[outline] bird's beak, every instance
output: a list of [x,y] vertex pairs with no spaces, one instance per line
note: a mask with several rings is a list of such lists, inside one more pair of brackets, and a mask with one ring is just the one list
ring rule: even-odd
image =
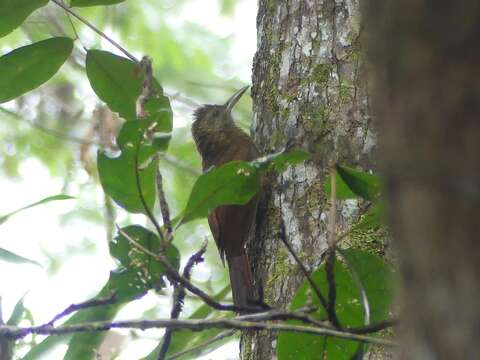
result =
[[246,91],[247,91],[250,86],[245,86],[233,94],[226,102],[224,106],[225,107],[225,111],[226,113],[230,113],[235,105]]

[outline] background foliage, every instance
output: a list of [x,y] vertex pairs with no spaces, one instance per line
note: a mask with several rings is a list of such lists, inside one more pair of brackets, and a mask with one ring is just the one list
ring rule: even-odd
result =
[[[281,171],[309,158],[304,151],[280,152],[252,162],[233,162],[200,175],[199,162],[189,132],[191,110],[201,102],[221,102],[247,79],[233,76],[240,73],[238,54],[228,52],[231,39],[188,19],[179,27],[175,21],[199,8],[196,1],[160,2],[154,9],[149,1],[125,2],[114,0],[71,0],[70,5],[80,14],[107,32],[137,57],[145,53],[154,59],[155,95],[144,104],[148,115],[139,122],[135,105],[142,91],[144,76],[138,65],[66,13],[59,7],[45,1],[4,1],[0,8],[9,18],[1,24],[0,93],[3,144],[1,168],[5,187],[12,189],[1,209],[0,223],[5,234],[0,243],[0,271],[9,275],[2,291],[9,325],[44,323],[69,304],[93,297],[98,300],[115,293],[116,301],[105,306],[81,310],[67,320],[64,324],[129,317],[168,317],[172,291],[165,281],[165,267],[133,246],[133,241],[154,254],[162,250],[177,271],[208,235],[204,218],[218,204],[245,204],[259,188],[259,176],[268,171]],[[376,254],[358,250],[346,250],[333,268],[337,283],[337,316],[348,328],[386,319],[390,303],[389,268]],[[114,358],[156,358],[159,331],[140,335],[132,330],[108,333],[83,333],[44,338],[28,337],[15,346],[15,356],[25,359],[38,359],[43,356],[70,359],[86,359],[97,353]],[[352,230],[381,228],[380,180],[375,176],[337,164],[336,179],[338,199],[359,199],[372,204],[371,209]],[[364,349],[363,345],[350,341],[282,333],[278,343],[279,359],[310,359],[320,354],[332,359],[350,359]],[[193,280],[219,299],[228,297],[225,269],[219,265],[216,249],[210,245],[206,263],[195,270]],[[156,185],[157,167],[161,169],[175,229],[174,242],[162,245],[157,224],[148,223],[146,217],[159,214]],[[208,330],[194,337],[189,331],[175,331],[169,355],[218,335],[220,330]],[[194,298],[188,298],[185,316],[206,318],[220,316]],[[216,2],[219,22],[238,15],[235,1]],[[312,301],[310,286],[306,281],[292,301],[291,309],[295,310]],[[326,268],[321,267],[311,275],[318,287],[327,293]],[[248,128],[248,100],[238,106],[241,126]],[[313,316],[322,322],[328,314],[321,308]],[[182,358],[198,358],[198,351]],[[69,200],[69,205],[58,204],[58,200]],[[118,6],[95,6],[122,3]],[[17,274],[19,264],[25,264]]]
[[[99,184],[110,180],[98,178],[95,162],[97,149],[105,150],[104,160],[118,155],[114,141],[122,122],[104,104],[128,118],[135,109],[135,93],[126,101],[114,90],[114,97],[120,100],[120,106],[130,106],[124,113],[109,102],[108,89],[99,89],[94,84],[102,72],[95,67],[95,59],[106,52],[124,56],[80,22],[69,18],[59,7],[47,1],[17,1],[1,0],[0,5],[0,54],[5,55],[15,49],[52,38],[75,39],[73,50],[65,63],[57,48],[46,49],[45,54],[31,53],[25,54],[31,68],[15,69],[20,53],[9,63],[14,67],[0,74],[0,89],[12,91],[12,83],[19,89],[18,79],[40,77],[38,82],[20,90],[25,95],[0,105],[0,159],[1,183],[6,195],[0,205],[0,214],[4,215],[40,199],[59,193],[70,195],[76,199],[61,202],[57,201],[21,212],[8,218],[2,216],[0,266],[2,281],[0,292],[4,317],[8,319],[18,299],[25,295],[24,302],[29,314],[21,316],[23,325],[45,322],[68,305],[93,297],[111,279],[130,275],[109,273],[117,267],[108,252],[108,240],[114,237],[113,223],[126,226],[135,223],[145,226],[147,222],[142,215],[132,215],[106,198]],[[168,150],[160,161],[168,200],[174,215],[184,208],[191,188],[200,171],[200,163],[190,136],[191,112],[198,102],[217,103],[223,101],[235,90],[249,82],[250,64],[255,46],[255,6],[245,1],[220,0],[210,2],[208,9],[198,1],[140,1],[108,1],[117,6],[82,6],[108,3],[104,1],[70,1],[75,11],[114,38],[137,57],[147,54],[153,59],[155,76],[161,83],[170,100],[173,113],[173,135]],[[224,298],[227,275],[213,246],[209,246],[205,263],[193,273],[194,281],[213,293],[219,292]],[[117,316],[124,318],[145,315],[168,318],[170,297],[149,293],[130,308],[124,306]],[[185,258],[200,246],[208,232],[205,220],[196,220],[178,229],[174,244]],[[137,357],[158,343],[159,331],[152,331],[141,339],[133,332],[123,331],[115,339],[125,346],[119,359]],[[249,127],[249,99],[246,95],[237,108],[236,117],[244,128]],[[61,338],[51,340],[58,345],[49,356],[59,358],[66,349]],[[20,344],[15,351],[24,355],[30,344],[41,341],[38,337]],[[197,308],[199,301],[189,298],[186,305],[186,316]],[[109,64],[107,75],[123,75],[125,71]],[[240,22],[250,21],[250,30],[240,32],[234,27]],[[113,318],[119,309],[105,309],[104,318]],[[235,44],[248,43],[250,47],[233,50]],[[2,102],[16,97],[19,93],[1,97]],[[121,84],[127,92],[135,88],[130,84]],[[31,358],[36,358],[45,350],[40,348]],[[56,66],[50,72],[45,66]],[[76,350],[69,350],[73,359]],[[136,189],[130,185],[122,189]]]

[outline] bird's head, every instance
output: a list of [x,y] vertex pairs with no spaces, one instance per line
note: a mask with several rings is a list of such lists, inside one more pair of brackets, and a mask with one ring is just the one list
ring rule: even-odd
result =
[[206,127],[213,130],[220,129],[226,125],[233,124],[233,120],[231,112],[233,108],[242,96],[247,90],[250,86],[245,86],[236,92],[222,105],[204,105],[196,109],[194,113],[194,127]]

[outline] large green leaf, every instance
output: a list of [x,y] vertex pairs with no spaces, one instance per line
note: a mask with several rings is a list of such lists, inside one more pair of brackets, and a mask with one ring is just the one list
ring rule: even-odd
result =
[[73,48],[73,43],[72,39],[64,37],[58,37],[45,40],[26,46],[16,49],[5,55],[0,58],[0,103],[11,100],[31,90],[36,88],[48,80],[55,74],[70,55]]
[[156,187],[155,180],[158,161],[152,158],[156,150],[146,138],[146,134],[151,124],[147,121],[133,121],[124,123],[117,139],[118,145],[121,151],[121,155],[112,159],[103,152],[99,151],[97,157],[97,163],[100,180],[104,190],[115,202],[126,210],[132,213],[145,213],[145,208],[141,200],[140,191],[149,209],[153,209],[156,198]]
[[[141,274],[139,279],[150,287],[159,290],[164,286],[163,278],[165,274],[165,268],[160,262],[149,255],[144,253],[132,244],[131,240],[155,254],[159,253],[160,249],[160,240],[156,234],[138,225],[132,225],[121,229],[121,231],[113,240],[109,245],[111,255],[120,261],[121,265],[136,274]],[[172,266],[178,269],[180,258],[177,248],[170,243],[166,250],[166,255]]]
[[[111,273],[108,281],[96,297],[97,298],[104,298],[114,292],[116,292],[116,301],[112,304],[88,308],[81,310],[76,313],[63,324],[68,325],[83,323],[91,321],[111,321],[123,305],[144,295],[149,289],[147,285],[139,279],[138,274],[128,270],[118,270]],[[46,354],[56,345],[60,343],[71,342],[64,359],[68,360],[91,359],[95,349],[97,349],[102,342],[106,334],[105,332],[89,332],[87,333],[71,334],[50,336],[40,343],[32,347],[30,351],[21,359],[26,360],[35,360],[45,358]]]
[[[131,60],[118,56],[106,51],[98,50],[88,50],[86,60],[86,69],[88,78],[93,89],[97,96],[107,104],[111,110],[120,114],[120,116],[128,120],[132,120],[136,119],[136,102],[142,91],[144,76],[139,66]],[[154,86],[157,92],[158,99],[161,110],[171,113],[169,101],[163,95],[163,90],[155,79]],[[171,132],[171,125],[163,130],[158,130]]]
[[180,217],[183,224],[199,218],[208,216],[210,211],[221,205],[228,204],[246,204],[258,190],[260,185],[259,181],[257,168],[249,162],[241,161],[233,161],[226,164],[208,171],[199,177],[195,183],[185,209]]
[[253,197],[260,187],[260,179],[261,175],[270,170],[274,169],[278,171],[284,171],[288,165],[295,165],[309,158],[309,154],[302,150],[297,150],[289,152],[280,152],[257,159],[251,162],[239,161],[233,161],[216,168],[212,168],[200,176],[195,183],[185,209],[176,219],[184,223],[207,216],[212,210],[221,205],[228,204],[235,204],[240,205],[245,204]]
[[84,7],[102,5],[111,5],[120,3],[126,1],[124,0],[70,0],[70,5],[73,7]]
[[6,35],[22,24],[23,22],[32,12],[48,3],[48,0],[0,0],[0,12],[1,16],[0,25],[0,38]]
[[9,251],[2,248],[0,248],[0,261],[4,261],[14,263],[29,263],[34,264],[39,266],[41,265],[37,262],[21,256]]
[[88,78],[93,89],[99,98],[105,102],[111,110],[120,114],[120,116],[128,120],[134,120],[136,116],[135,106],[142,89],[143,83],[143,75],[139,66],[132,61],[123,57],[118,56],[106,51],[98,50],[88,50],[86,60],[86,69]]
[[[361,288],[364,290],[370,313],[369,323],[381,321],[386,318],[391,300],[391,275],[390,268],[377,256],[364,251],[351,249],[343,252],[347,262],[336,261],[334,270],[336,285],[336,312],[341,324],[347,327],[356,327],[366,325],[364,299],[359,288],[357,281],[361,283]],[[360,346],[359,342],[331,337],[282,332],[278,338],[277,354],[279,360],[314,360],[319,359],[351,360],[358,350]],[[312,291],[308,282],[304,281],[296,293],[290,305],[290,310],[295,310],[305,306],[310,300],[319,308],[312,316],[318,320],[325,320],[327,316],[319,301]],[[328,293],[328,288],[324,266],[323,265],[312,274],[312,278],[324,294]]]
[[[198,332],[197,332],[186,329],[184,330],[177,330],[172,333],[171,341],[168,350],[167,357],[179,352],[189,349],[206,341],[213,338],[220,333],[223,329],[208,329]],[[218,312],[206,304],[202,304],[188,319],[205,319]],[[183,356],[179,358],[180,360],[193,359],[206,354],[210,351],[223,344],[223,342],[219,342],[212,345],[212,347],[206,347]],[[222,301],[230,291],[230,286],[227,286],[214,296],[214,300]],[[160,344],[147,356],[141,360],[156,360],[159,356]]]
[[2,216],[0,216],[0,225],[6,221],[12,216],[17,213],[30,208],[43,204],[53,201],[74,199],[73,198],[73,197],[67,195],[62,194],[51,196],[50,196],[40,200],[36,202],[21,208]]
[[[377,200],[380,194],[381,188],[381,179],[376,175],[365,172],[341,165],[336,164],[336,197],[340,200],[360,197],[372,201]],[[330,197],[331,191],[331,183],[329,178],[325,183],[324,187],[326,195]]]

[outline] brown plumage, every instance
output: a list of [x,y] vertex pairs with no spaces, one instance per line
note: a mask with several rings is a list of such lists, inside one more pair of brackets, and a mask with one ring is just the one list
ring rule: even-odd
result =
[[[253,230],[258,202],[258,194],[245,205],[225,205],[217,208],[208,216],[208,221],[223,263],[226,259],[228,264],[234,304],[239,307],[246,307],[254,301],[255,295],[253,280],[248,259],[245,250],[245,244]],[[214,166],[219,166],[234,160],[241,160],[250,161],[259,157],[259,153],[252,139],[246,133],[236,126],[231,115],[232,108],[249,87],[245,87],[237,92],[223,105],[205,105],[197,109],[194,114],[194,122],[192,126],[192,133],[198,150],[202,158],[204,171]]]

